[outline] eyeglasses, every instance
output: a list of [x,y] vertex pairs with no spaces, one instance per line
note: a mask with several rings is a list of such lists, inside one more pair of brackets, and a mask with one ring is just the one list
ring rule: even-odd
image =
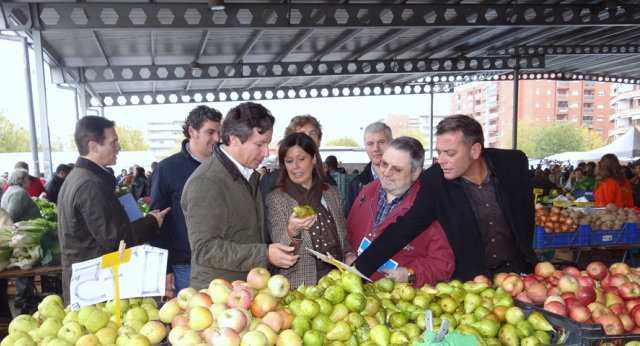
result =
[[382,160],[380,164],[382,171],[387,171],[385,170],[390,169],[391,173],[395,175],[399,175],[405,172],[406,170],[407,169],[402,169],[396,166],[390,166],[389,163],[388,163],[383,160]]

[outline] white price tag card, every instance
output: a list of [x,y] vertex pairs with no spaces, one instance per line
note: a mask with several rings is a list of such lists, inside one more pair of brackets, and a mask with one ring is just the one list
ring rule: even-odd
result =
[[[165,293],[166,273],[168,254],[167,250],[146,245],[142,245],[131,248],[131,256],[130,261],[120,264],[119,270],[120,292],[120,298],[161,296]],[[90,305],[115,299],[115,284],[112,268],[101,269],[102,257],[73,264],[70,285],[70,302],[72,310],[77,310],[84,306]]]

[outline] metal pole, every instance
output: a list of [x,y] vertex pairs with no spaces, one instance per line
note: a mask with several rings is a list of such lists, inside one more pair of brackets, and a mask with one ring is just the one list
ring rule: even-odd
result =
[[29,121],[30,144],[33,162],[33,172],[37,178],[40,176],[39,159],[38,154],[37,139],[36,128],[33,104],[33,99],[31,79],[30,69],[29,50],[27,39],[23,37],[21,40],[23,51],[23,59],[25,63],[25,80],[27,100],[27,114]]
[[78,103],[79,99],[78,98],[78,92],[77,88],[73,88],[74,96],[74,102],[75,110],[76,122],[80,119]]
[[44,72],[44,65],[41,32],[38,30],[33,30],[32,35],[36,67],[35,69],[38,93],[38,106],[40,118],[41,141],[43,156],[43,166],[46,181],[50,179],[52,175],[52,161],[49,128],[47,105],[46,88]]
[[514,74],[513,80],[514,84],[514,90],[513,95],[514,93],[513,104],[513,114],[512,135],[512,149],[517,149],[517,127],[518,121],[519,89],[519,70],[515,68],[513,72]]
[[86,86],[84,83],[80,83],[79,85],[78,83],[78,94],[79,96],[78,101],[80,108],[80,117],[84,117],[87,116],[87,103]]
[[430,94],[431,98],[430,103],[430,131],[429,148],[429,152],[430,158],[432,161],[433,157],[433,130],[434,102],[434,88],[435,84],[432,80],[429,85],[430,85]]

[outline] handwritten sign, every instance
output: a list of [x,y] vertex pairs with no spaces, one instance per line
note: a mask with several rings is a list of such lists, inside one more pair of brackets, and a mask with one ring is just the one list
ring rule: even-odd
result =
[[[152,296],[161,296],[165,293],[166,273],[168,250],[143,245],[131,248],[130,261],[119,265],[120,298],[126,298]],[[85,306],[116,299],[115,280],[112,268],[101,269],[102,265],[102,257],[73,264],[70,285],[70,301],[72,310],[77,310]]]

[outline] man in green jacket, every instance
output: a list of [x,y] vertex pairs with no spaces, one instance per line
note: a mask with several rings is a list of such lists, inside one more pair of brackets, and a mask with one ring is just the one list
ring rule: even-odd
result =
[[191,265],[190,286],[199,289],[208,287],[211,280],[222,277],[230,282],[237,280],[246,280],[248,271],[255,267],[266,267],[271,264],[283,268],[289,268],[300,258],[291,254],[295,248],[279,244],[265,244],[263,231],[264,219],[262,200],[258,185],[260,175],[255,170],[268,154],[268,146],[271,141],[275,119],[265,107],[256,103],[248,102],[239,105],[229,111],[221,126],[221,138],[223,143],[213,147],[213,155],[199,166],[190,177],[185,185],[181,200],[181,204],[185,217],[191,250]]

